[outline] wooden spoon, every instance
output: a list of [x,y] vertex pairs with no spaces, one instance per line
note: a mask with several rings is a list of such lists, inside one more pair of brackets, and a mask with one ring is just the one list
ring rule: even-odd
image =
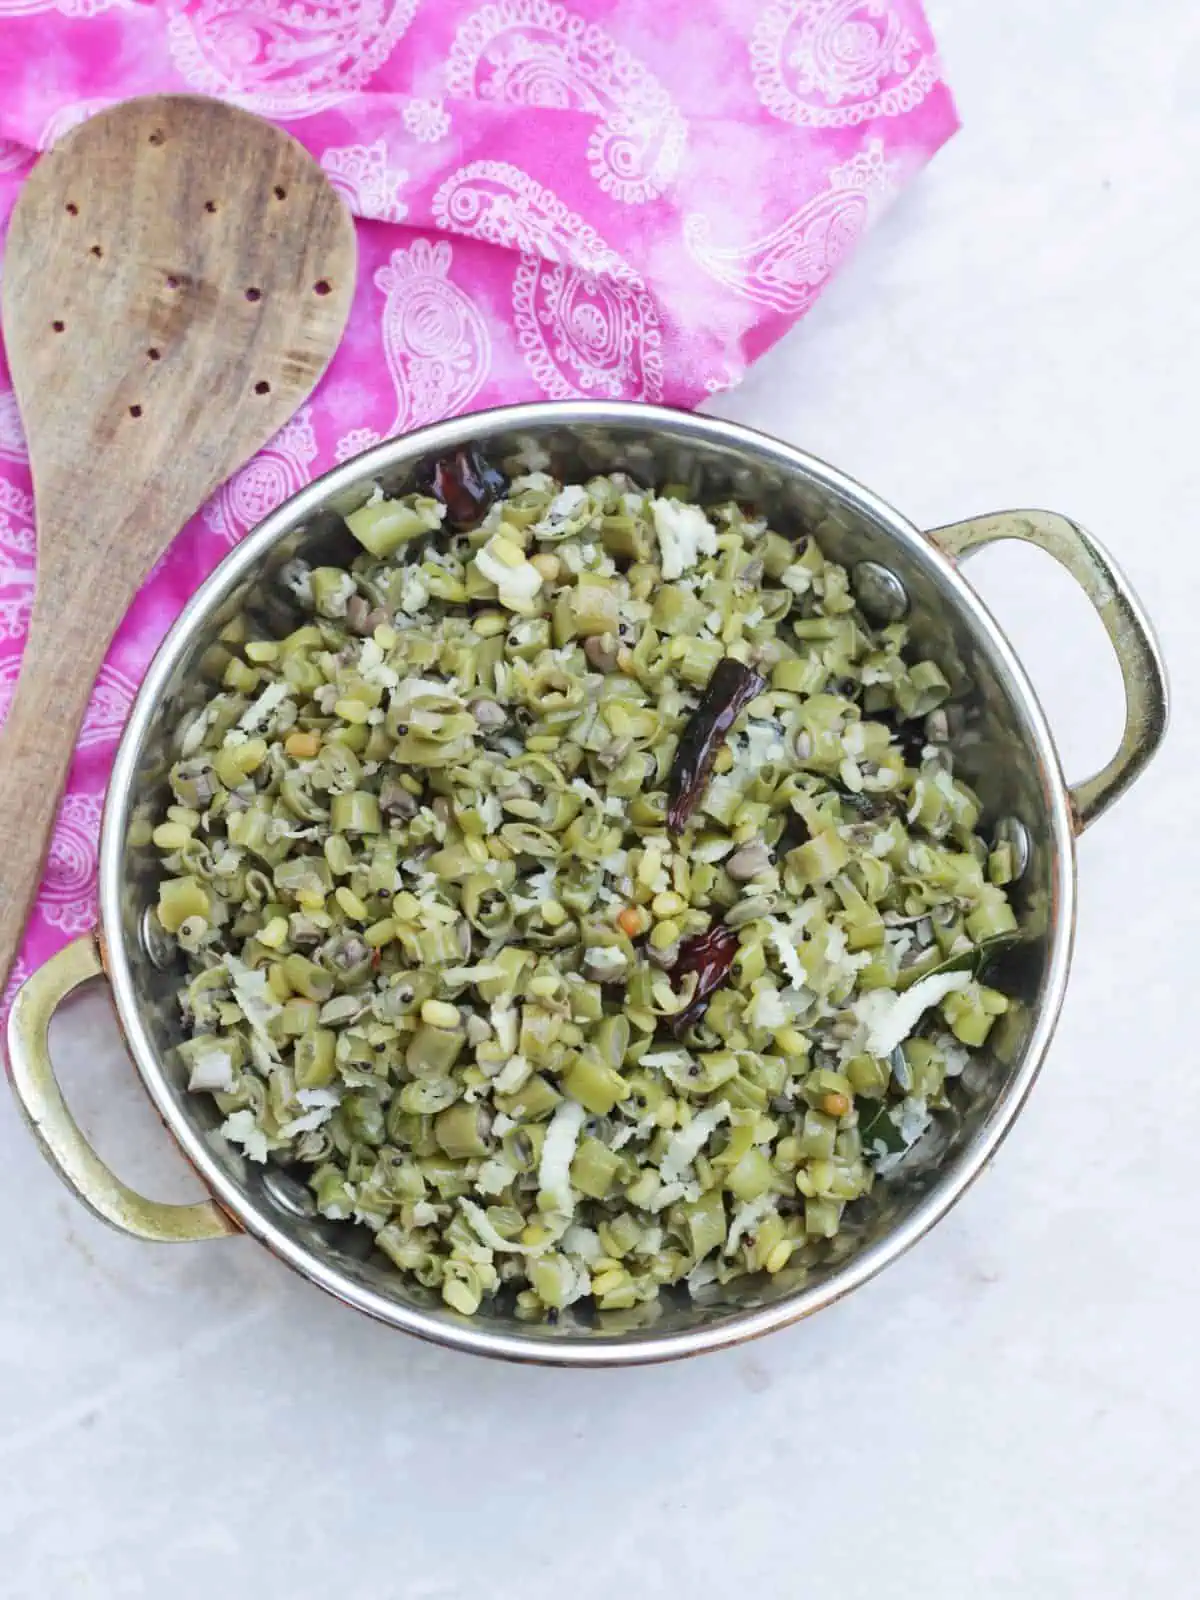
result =
[[0,741],[0,990],[13,961],[37,885],[82,715],[111,637],[150,568],[205,499],[276,432],[311,392],[340,341],[354,289],[356,246],[351,218],[320,168],[293,138],[243,110],[195,96],[155,96],[127,102],[87,120],[43,157],[24,186],[12,215],[4,260],[2,314],[9,364],[29,446],[37,516],[36,592],[21,676]]

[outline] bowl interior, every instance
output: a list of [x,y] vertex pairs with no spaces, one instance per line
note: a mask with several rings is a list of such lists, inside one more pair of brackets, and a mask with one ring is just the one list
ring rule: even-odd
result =
[[[891,509],[834,470],[772,441],[716,420],[630,407],[523,407],[458,420],[382,446],[341,467],[277,511],[226,560],[189,606],[151,669],[121,746],[106,816],[101,856],[102,904],[117,1004],[137,1065],[154,1099],[209,1185],[272,1248],[335,1294],[412,1331],[490,1353],[554,1360],[648,1359],[725,1342],[804,1314],[851,1288],[919,1236],[961,1191],[1001,1138],[1033,1080],[1058,1009],[1073,919],[1071,834],[1056,760],[1037,703],[994,623],[940,555]],[[432,457],[470,440],[495,461],[532,446],[551,455],[557,475],[571,479],[620,468],[646,484],[686,483],[701,501],[735,496],[761,509],[782,533],[815,535],[829,555],[852,568],[861,561],[881,562],[905,587],[916,645],[946,672],[964,717],[956,764],[984,801],[983,829],[1014,818],[1028,839],[1030,861],[1014,894],[1025,937],[996,980],[1018,1001],[993,1032],[990,1050],[957,1080],[953,1103],[895,1173],[854,1209],[821,1265],[742,1283],[695,1304],[681,1294],[653,1308],[596,1319],[569,1312],[551,1329],[485,1313],[463,1319],[428,1292],[409,1285],[376,1253],[366,1230],[313,1217],[307,1190],[284,1171],[248,1162],[216,1133],[219,1117],[207,1097],[188,1095],[172,1046],[179,1041],[178,970],[157,964],[143,937],[145,914],[155,898],[155,851],[137,841],[160,808],[182,717],[214,690],[212,646],[222,626],[244,609],[272,631],[286,632],[298,619],[274,574],[291,557],[346,559],[356,550],[340,519],[367,499],[378,481],[387,493],[403,493]]]

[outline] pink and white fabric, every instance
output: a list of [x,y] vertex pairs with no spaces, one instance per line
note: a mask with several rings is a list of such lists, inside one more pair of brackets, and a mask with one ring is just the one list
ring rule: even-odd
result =
[[[375,441],[451,414],[523,398],[613,397],[691,405],[728,386],[807,309],[874,216],[958,127],[919,0],[320,0],[0,0],[0,227],[37,152],[103,106],[144,92],[193,91],[225,98],[285,125],[317,156],[359,219],[360,279],[345,342],[312,400],[192,521],[148,582],[113,643],[84,726],[44,883],[14,982],[91,922],[100,805],[120,728],[147,662],[182,603],[231,545],[295,488]],[[34,586],[33,506],[19,418],[0,355],[0,720],[16,675]]]

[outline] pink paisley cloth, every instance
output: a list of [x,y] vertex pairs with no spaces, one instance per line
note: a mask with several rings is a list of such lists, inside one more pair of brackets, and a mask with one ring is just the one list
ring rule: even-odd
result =
[[[285,125],[321,162],[357,216],[361,272],[345,341],[311,401],[194,518],[150,577],[117,635],[91,697],[39,898],[9,991],[55,950],[94,923],[97,842],[103,795],[119,734],[145,667],[182,604],[233,543],[304,482],[377,440],[452,414],[515,400],[585,396],[692,405],[728,386],[814,302],[841,259],[888,200],[957,129],[957,116],[918,0],[340,0],[0,0],[0,228],[38,151],[105,105],[145,92],[188,91],[223,97]],[[0,354],[0,721],[19,668],[34,584],[34,512],[25,449],[7,369]]]

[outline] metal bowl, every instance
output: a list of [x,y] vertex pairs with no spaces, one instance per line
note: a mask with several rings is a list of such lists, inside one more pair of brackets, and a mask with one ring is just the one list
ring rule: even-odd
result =
[[[723,420],[625,403],[567,402],[506,408],[442,423],[371,449],[294,495],[227,556],[178,618],[147,674],[119,748],[107,797],[100,852],[100,931],[58,954],[24,985],[12,1008],[8,1040],[13,1086],[47,1156],[82,1201],[116,1227],[148,1239],[200,1239],[246,1231],[319,1287],[391,1326],[472,1353],[547,1364],[605,1366],[672,1359],[732,1344],[802,1319],[858,1287],[913,1244],[953,1205],[1008,1133],[1040,1069],[1060,1010],[1071,955],[1075,909],[1075,839],[1142,771],[1166,731],[1166,682],[1151,630],[1121,574],[1087,532],[1061,516],[1039,512],[1006,513],[923,533],[879,498],[828,465],[782,443]],[[342,516],[365,502],[377,481],[390,494],[404,492],[430,460],[469,442],[499,460],[531,440],[550,451],[561,475],[623,469],[644,483],[685,483],[698,498],[735,497],[761,508],[782,532],[814,532],[832,557],[850,568],[863,609],[906,611],[919,649],[938,662],[953,686],[962,721],[956,763],[984,801],[984,825],[1013,837],[1026,859],[1015,897],[1023,936],[1001,981],[1017,1001],[992,1035],[989,1051],[958,1080],[953,1103],[888,1180],[880,1183],[818,1267],[743,1282],[702,1304],[683,1296],[620,1318],[565,1314],[557,1326],[533,1326],[486,1311],[467,1319],[404,1280],[374,1253],[367,1231],[319,1219],[306,1190],[281,1171],[249,1163],[217,1133],[218,1116],[206,1097],[189,1096],[172,1047],[181,1036],[174,996],[178,976],[145,939],[146,914],[155,897],[154,852],[143,842],[163,791],[175,731],[185,710],[207,697],[205,657],[221,628],[245,609],[269,616],[285,597],[272,575],[293,555],[350,553]],[[1125,733],[1117,755],[1097,777],[1068,788],[1037,698],[1003,633],[958,570],[957,561],[982,545],[1009,537],[1035,543],[1071,571],[1097,608],[1120,659],[1127,700]],[[61,1099],[47,1051],[47,1022],[64,994],[104,970],[137,1073],[212,1197],[192,1206],[148,1202],[120,1183],[90,1150]]]

